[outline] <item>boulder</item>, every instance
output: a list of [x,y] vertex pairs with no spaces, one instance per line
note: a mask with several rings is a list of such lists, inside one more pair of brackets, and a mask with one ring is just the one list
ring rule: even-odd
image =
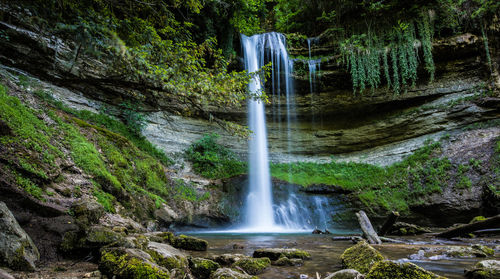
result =
[[363,279],[366,277],[359,272],[353,269],[344,269],[328,275],[325,279]]
[[272,262],[271,264],[277,266],[299,266],[303,265],[303,260],[301,259],[290,259],[287,257],[282,257],[277,260]]
[[411,224],[403,222],[396,222],[392,227],[389,233],[391,235],[397,235],[401,236],[412,235],[417,235],[425,233],[429,233],[432,231],[427,228],[422,227],[414,224]]
[[244,258],[239,260],[232,265],[234,267],[240,268],[249,274],[254,275],[260,274],[261,273],[271,264],[271,260],[268,258],[264,257],[262,258]]
[[220,268],[219,264],[211,260],[202,258],[190,258],[189,261],[189,266],[192,273],[195,278],[204,279],[208,279],[213,272]]
[[88,230],[85,237],[81,241],[83,248],[98,248],[114,243],[123,241],[123,235],[114,231],[109,228],[97,225],[90,228]]
[[221,265],[225,266],[229,266],[240,260],[240,259],[249,258],[248,256],[241,254],[223,254],[213,258],[213,260],[220,264]]
[[35,271],[35,262],[39,260],[40,256],[39,251],[27,233],[22,229],[5,203],[0,202],[0,264],[3,263],[13,270],[18,270]]
[[347,269],[354,269],[362,273],[367,273],[374,264],[380,262],[384,260],[382,254],[375,249],[366,242],[362,241],[355,245],[345,250],[341,256],[342,266]]
[[255,258],[261,258],[266,257],[273,261],[275,261],[282,257],[286,257],[290,259],[310,259],[311,257],[309,253],[303,250],[297,249],[272,248],[266,248],[262,249],[259,249],[254,251],[253,256]]
[[249,275],[233,269],[229,268],[220,268],[215,271],[215,272],[211,274],[210,279],[258,279],[258,277]]
[[101,251],[101,256],[99,264],[99,270],[110,278],[131,279],[171,279],[171,274],[167,269],[155,263],[153,258],[147,253],[138,249],[114,248],[106,248]]
[[443,277],[439,276],[420,267],[412,263],[398,263],[390,261],[381,261],[374,264],[374,265],[366,276],[366,279],[446,279]]
[[103,206],[96,201],[92,199],[85,199],[74,203],[71,207],[71,211],[73,212],[75,219],[76,223],[80,226],[80,228],[84,230],[88,228],[91,224],[96,224],[99,220],[104,214],[104,210]]
[[471,270],[466,270],[464,275],[468,278],[473,279],[491,279],[500,278],[500,261],[496,260],[485,260],[477,263]]
[[185,254],[179,250],[167,244],[155,242],[149,242],[147,246],[146,252],[154,259],[157,264],[169,270],[176,270],[178,274],[184,274],[188,273],[189,265],[188,260]]
[[189,236],[184,235],[180,235],[180,236],[174,238],[172,242],[171,242],[173,247],[186,250],[197,251],[206,251],[208,247],[208,242],[204,240],[197,238]]
[[178,214],[171,208],[167,205],[163,204],[161,208],[156,210],[154,213],[155,218],[160,221],[166,224],[167,226],[171,224],[179,219],[179,214]]

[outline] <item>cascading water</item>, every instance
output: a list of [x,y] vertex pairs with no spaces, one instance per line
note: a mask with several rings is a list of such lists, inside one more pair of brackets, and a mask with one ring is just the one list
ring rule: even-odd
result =
[[[273,194],[269,168],[265,108],[263,102],[257,98],[249,101],[248,108],[249,120],[248,124],[253,133],[249,142],[249,191],[245,201],[244,226],[238,231],[257,232],[268,232],[287,231],[310,230],[316,226],[325,224],[325,213],[322,208],[306,208],[303,204],[314,204],[321,205],[327,201],[319,203],[300,201],[294,193],[287,193],[285,197],[281,197],[277,203],[273,204]],[[244,54],[245,68],[249,73],[254,73],[249,85],[250,92],[259,97],[264,89],[261,76],[258,72],[267,62],[272,62],[271,73],[271,89],[273,104],[273,110],[272,114],[273,120],[277,125],[280,135],[286,135],[289,155],[292,148],[291,124],[295,119],[295,105],[293,83],[292,79],[293,61],[289,57],[286,47],[286,40],[284,35],[274,32],[261,34],[250,37],[242,35],[242,45]],[[286,96],[286,126],[282,125],[281,106],[281,99]],[[286,132],[281,130],[286,127]]]
[[[246,223],[247,229],[257,231],[273,231],[275,226],[272,205],[272,194],[268,155],[267,136],[264,105],[262,101],[258,99],[251,99],[248,104],[249,116],[249,127],[253,134],[249,142],[249,192],[246,203]],[[259,48],[264,46],[265,42],[260,35],[249,37],[242,35],[242,44],[244,52],[246,70],[250,73],[255,73],[249,84],[249,91],[255,95],[260,96],[262,92],[261,80],[257,72],[263,65],[264,58]]]

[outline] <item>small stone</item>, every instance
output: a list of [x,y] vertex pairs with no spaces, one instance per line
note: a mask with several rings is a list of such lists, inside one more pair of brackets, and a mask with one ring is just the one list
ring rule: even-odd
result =
[[245,247],[243,245],[236,243],[234,244],[233,245],[233,249],[235,250],[240,249],[244,249]]
[[273,261],[275,261],[282,257],[287,257],[290,259],[296,258],[301,259],[310,259],[310,256],[311,257],[309,253],[303,250],[297,249],[292,249],[270,248],[266,248],[264,249],[259,249],[254,251],[253,256],[255,258],[267,257]]
[[366,278],[361,273],[353,269],[345,269],[336,272],[329,275],[325,278],[323,279],[361,279]]
[[189,236],[183,235],[181,235],[177,237],[172,241],[172,246],[181,249],[195,251],[206,251],[208,247],[208,242],[204,240],[197,238]]

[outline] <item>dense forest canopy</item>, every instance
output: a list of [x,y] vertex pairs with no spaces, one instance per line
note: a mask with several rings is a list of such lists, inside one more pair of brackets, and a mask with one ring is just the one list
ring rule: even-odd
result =
[[[179,102],[181,106],[179,113],[186,115],[196,115],[212,119],[227,127],[242,132],[239,126],[220,120],[209,112],[211,107],[232,108],[241,106],[247,98],[246,85],[249,77],[238,65],[236,57],[239,51],[239,33],[250,35],[274,30],[288,34],[289,44],[307,45],[305,39],[309,37],[319,37],[323,43],[328,43],[333,53],[342,56],[342,62],[351,75],[354,92],[386,85],[390,92],[401,93],[417,81],[417,70],[421,56],[430,82],[434,77],[434,64],[432,56],[432,41],[435,36],[448,36],[464,32],[472,32],[484,37],[486,54],[489,60],[487,39],[488,23],[498,14],[500,2],[492,0],[424,0],[410,1],[388,0],[373,1],[365,0],[191,0],[187,1],[171,0],[82,0],[37,0],[19,2],[29,9],[19,21],[29,28],[35,26],[40,30],[75,42],[75,62],[83,55],[92,56],[112,62],[108,74],[110,79],[122,80],[153,92],[144,96],[129,96],[142,102],[155,103],[156,98],[167,95]],[[3,21],[14,20],[2,14]]]

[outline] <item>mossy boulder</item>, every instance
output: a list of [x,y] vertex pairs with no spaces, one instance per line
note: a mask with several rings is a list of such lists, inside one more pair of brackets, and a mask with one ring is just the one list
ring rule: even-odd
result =
[[152,257],[157,264],[171,271],[175,270],[177,274],[185,274],[189,272],[189,265],[188,260],[186,255],[177,249],[167,244],[154,242],[149,242],[147,246],[146,252]]
[[366,277],[359,272],[353,269],[344,269],[328,275],[325,279],[363,279]]
[[229,266],[233,264],[237,261],[244,258],[249,258],[248,256],[241,254],[221,254],[223,255],[219,255],[213,258],[213,260],[221,265],[225,266]]
[[206,251],[208,247],[208,242],[204,240],[197,238],[189,236],[184,235],[180,235],[180,236],[174,238],[171,244],[176,248],[187,250],[196,251]]
[[220,268],[211,274],[210,279],[258,279],[258,277],[246,274],[236,270],[229,268]]
[[0,202],[0,265],[5,264],[11,269],[16,270],[35,271],[35,262],[39,260],[40,256],[39,251],[27,233],[22,229],[13,215],[4,202]]
[[366,279],[445,279],[445,277],[441,277],[418,266],[414,264],[410,263],[398,263],[390,261],[381,261],[376,263],[375,263],[369,272],[366,276]]
[[382,254],[375,249],[366,242],[362,241],[355,245],[345,250],[341,256],[342,266],[347,269],[354,269],[362,273],[367,273],[373,265],[384,260]]
[[114,243],[121,242],[124,237],[122,234],[116,232],[109,228],[101,226],[92,226],[87,232],[85,237],[82,241],[82,247],[87,248],[98,248]]
[[249,274],[254,275],[260,274],[261,273],[271,264],[271,260],[268,258],[265,257],[261,258],[247,258],[241,259],[234,263],[232,267],[238,267],[240,268]]
[[299,266],[303,265],[303,260],[301,259],[290,259],[287,257],[282,257],[277,260],[272,262],[271,264],[277,266]]
[[465,275],[467,278],[474,279],[493,279],[500,278],[500,261],[496,260],[487,260],[479,262],[471,269],[465,271]]
[[261,258],[266,257],[270,259],[271,261],[275,261],[282,257],[286,257],[290,259],[310,259],[311,257],[309,253],[303,250],[297,249],[293,249],[273,248],[266,248],[262,249],[259,249],[254,251],[253,256],[255,258]]
[[219,264],[211,260],[202,258],[190,258],[189,261],[189,266],[192,273],[195,278],[204,279],[208,279],[213,272],[220,268]]
[[113,248],[102,249],[99,265],[99,270],[110,278],[125,279],[170,279],[171,275],[169,271],[163,267],[160,266],[155,263],[153,258],[147,253],[141,250],[135,249]]
[[96,201],[91,199],[85,199],[74,203],[71,207],[71,211],[74,215],[76,224],[79,225],[82,230],[88,229],[92,224],[96,224],[101,217],[103,216],[105,211],[103,206]]

